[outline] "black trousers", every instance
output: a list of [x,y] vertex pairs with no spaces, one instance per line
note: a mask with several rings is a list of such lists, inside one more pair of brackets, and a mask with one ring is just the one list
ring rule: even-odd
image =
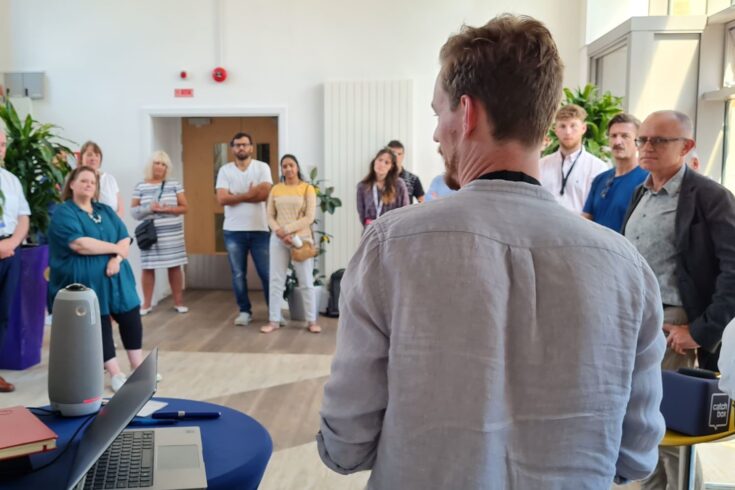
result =
[[123,344],[126,350],[136,350],[142,348],[142,323],[138,306],[134,309],[124,313],[106,315],[101,317],[102,331],[103,359],[105,362],[115,357],[115,349],[112,331],[112,318],[119,324],[120,333]]

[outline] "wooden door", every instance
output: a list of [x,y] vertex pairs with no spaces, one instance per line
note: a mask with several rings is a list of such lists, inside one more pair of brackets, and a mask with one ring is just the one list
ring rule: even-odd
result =
[[[223,239],[222,227],[224,208],[217,203],[215,196],[216,175],[219,165],[233,160],[229,144],[234,134],[241,131],[251,134],[255,147],[253,157],[264,161],[270,165],[274,183],[278,177],[278,117],[195,117],[182,119],[182,150],[183,182],[190,208],[185,216],[185,242],[191,260],[187,273],[188,287],[199,288],[230,288],[230,279]],[[254,268],[249,265],[248,284],[259,288]]]

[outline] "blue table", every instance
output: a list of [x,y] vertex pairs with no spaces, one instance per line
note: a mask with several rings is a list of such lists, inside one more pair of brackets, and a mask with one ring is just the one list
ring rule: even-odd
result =
[[[162,410],[207,411],[222,411],[222,418],[210,420],[195,420],[179,421],[178,426],[200,426],[203,445],[203,452],[209,489],[257,489],[259,485],[272,452],[272,441],[264,427],[252,418],[238,411],[226,407],[205,402],[170,398],[153,398],[169,404]],[[0,489],[45,489],[64,488],[70,465],[75,452],[75,446],[81,435],[77,435],[72,447],[58,460],[52,465],[40,471],[17,479],[0,481]],[[48,453],[30,456],[34,468],[39,467],[54,458],[68,443],[75,430],[84,422],[86,418],[65,418],[55,415],[42,416],[38,417],[58,434],[57,449]]]

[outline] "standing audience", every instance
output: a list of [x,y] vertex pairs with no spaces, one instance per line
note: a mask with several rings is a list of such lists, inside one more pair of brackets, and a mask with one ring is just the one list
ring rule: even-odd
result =
[[92,141],[87,141],[81,146],[80,153],[79,166],[87,166],[93,168],[99,175],[99,202],[109,206],[122,218],[124,210],[123,202],[119,190],[119,186],[115,178],[111,174],[101,171],[101,165],[103,157],[102,151],[99,145]]
[[587,126],[585,122],[587,114],[583,108],[574,104],[568,104],[558,110],[555,117],[554,130],[559,142],[559,150],[541,159],[540,164],[541,176],[540,180],[543,187],[553,194],[562,205],[576,213],[581,214],[592,184],[593,179],[602,172],[608,169],[607,165],[584,148],[583,139]]
[[614,167],[598,175],[593,181],[584,207],[583,216],[616,232],[620,232],[625,214],[635,189],[646,179],[649,173],[638,166],[638,153],[635,143],[640,122],[632,115],[621,113],[613,117],[608,124],[608,139],[611,147]]
[[304,305],[309,332],[320,333],[322,328],[316,322],[317,309],[316,305],[313,273],[314,257],[301,261],[291,261],[291,249],[297,245],[301,248],[305,244],[315,245],[311,226],[315,219],[316,205],[316,192],[313,186],[304,181],[298,161],[295,156],[287,154],[282,157],[280,164],[282,176],[281,182],[273,186],[267,201],[267,213],[269,225],[272,231],[270,239],[270,278],[269,323],[259,329],[264,333],[269,333],[279,328],[281,321],[281,305],[289,263],[293,266],[299,284],[304,290]]
[[405,206],[409,204],[409,198],[406,186],[403,180],[398,177],[397,156],[388,147],[380,150],[371,162],[368,174],[357,186],[357,210],[361,224],[366,227],[382,215],[391,210]]
[[[22,185],[17,177],[5,169],[3,163],[7,146],[7,138],[4,132],[0,129],[0,352],[2,352],[4,339],[8,327],[13,299],[16,293],[21,273],[21,258],[16,252],[28,233],[29,225],[30,207],[24,195]],[[12,392],[16,387],[0,376],[0,392]]]
[[252,307],[249,299],[247,285],[247,256],[250,252],[263,287],[266,303],[269,301],[269,247],[270,237],[265,204],[273,183],[269,166],[263,162],[252,158],[254,147],[252,137],[248,133],[240,132],[234,135],[230,143],[234,159],[219,169],[216,182],[216,196],[218,203],[224,207],[224,240],[232,274],[232,283],[240,313],[234,321],[235,325],[245,326],[250,324],[252,316]]
[[[716,370],[723,329],[735,316],[735,198],[726,188],[686,167],[684,157],[695,145],[691,120],[687,115],[676,111],[658,111],[648,116],[641,125],[636,141],[640,154],[640,165],[651,173],[635,193],[623,224],[623,233],[636,247],[656,274],[664,311],[663,321],[660,326],[667,335],[667,348],[662,365],[662,369],[675,371],[682,367],[692,367],[698,354],[700,368]],[[661,447],[659,463],[654,473],[642,485],[643,489],[679,488],[678,474],[679,456],[678,448]],[[701,481],[701,470],[697,466],[696,481]]]
[[127,381],[116,359],[111,322],[112,317],[119,325],[120,333],[132,371],[142,363],[142,325],[139,310],[140,303],[136,290],[134,275],[127,259],[131,240],[124,224],[111,207],[98,201],[99,177],[95,169],[85,166],[78,166],[70,174],[61,195],[63,201],[54,212],[49,229],[49,257],[50,274],[48,294],[48,307],[50,312],[57,292],[71,283],[81,283],[94,291],[98,298],[101,316],[104,366],[110,375],[112,391],[116,391]]
[[531,18],[503,15],[478,28],[465,26],[442,47],[432,106],[438,118],[434,135],[444,157],[448,184],[460,191],[435,202],[393,211],[368,227],[342,278],[337,346],[330,377],[325,386],[317,448],[324,463],[339,474],[371,469],[369,489],[487,488],[542,489],[610,488],[611,483],[643,478],[655,467],[657,446],[666,429],[659,409],[662,397],[661,360],[664,349],[661,304],[655,276],[635,248],[620,235],[579,218],[563,207],[539,184],[539,149],[561,97],[563,66],[551,34],[543,24]]
[[416,199],[417,202],[422,203],[424,202],[424,190],[419,177],[405,169],[403,165],[405,157],[405,149],[403,144],[397,140],[392,140],[386,146],[396,155],[396,165],[398,169],[398,175],[404,182],[406,186],[410,204]]
[[152,298],[155,282],[155,269],[167,269],[169,282],[173,296],[174,308],[178,313],[187,313],[188,309],[183,302],[183,277],[182,266],[187,263],[184,234],[184,221],[183,216],[187,211],[188,206],[183,187],[178,181],[168,179],[173,166],[169,157],[164,151],[155,151],[145,169],[145,180],[137,184],[134,190],[131,205],[131,213],[136,220],[153,220],[157,237],[156,243],[146,250],[141,249],[143,304],[140,311],[141,316],[147,315],[152,309]]

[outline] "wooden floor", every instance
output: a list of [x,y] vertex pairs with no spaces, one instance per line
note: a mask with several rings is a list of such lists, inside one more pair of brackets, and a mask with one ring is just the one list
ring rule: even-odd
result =
[[[270,433],[274,443],[274,453],[260,488],[267,489],[364,489],[368,476],[367,472],[345,477],[331,472],[319,460],[314,439],[319,423],[318,413],[335,346],[337,320],[320,317],[323,333],[316,335],[308,332],[304,324],[295,322],[268,335],[259,333],[258,328],[266,322],[267,312],[261,292],[250,292],[254,307],[252,324],[246,328],[232,325],[238,312],[231,291],[191,290],[184,295],[191,312],[181,315],[173,310],[170,298],[162,302],[144,320],[144,351],[159,346],[159,365],[163,380],[159,385],[158,395],[203,400],[228,406],[246,413],[261,422]],[[0,375],[17,385],[16,393],[0,394],[0,407],[16,405],[36,406],[47,404],[47,365],[49,332],[45,336],[42,364],[23,371],[0,371]],[[735,482],[735,441],[702,446],[699,451],[703,458],[705,481]],[[121,342],[116,336],[120,362],[126,370],[127,364]],[[633,490],[637,484],[625,488]]]

